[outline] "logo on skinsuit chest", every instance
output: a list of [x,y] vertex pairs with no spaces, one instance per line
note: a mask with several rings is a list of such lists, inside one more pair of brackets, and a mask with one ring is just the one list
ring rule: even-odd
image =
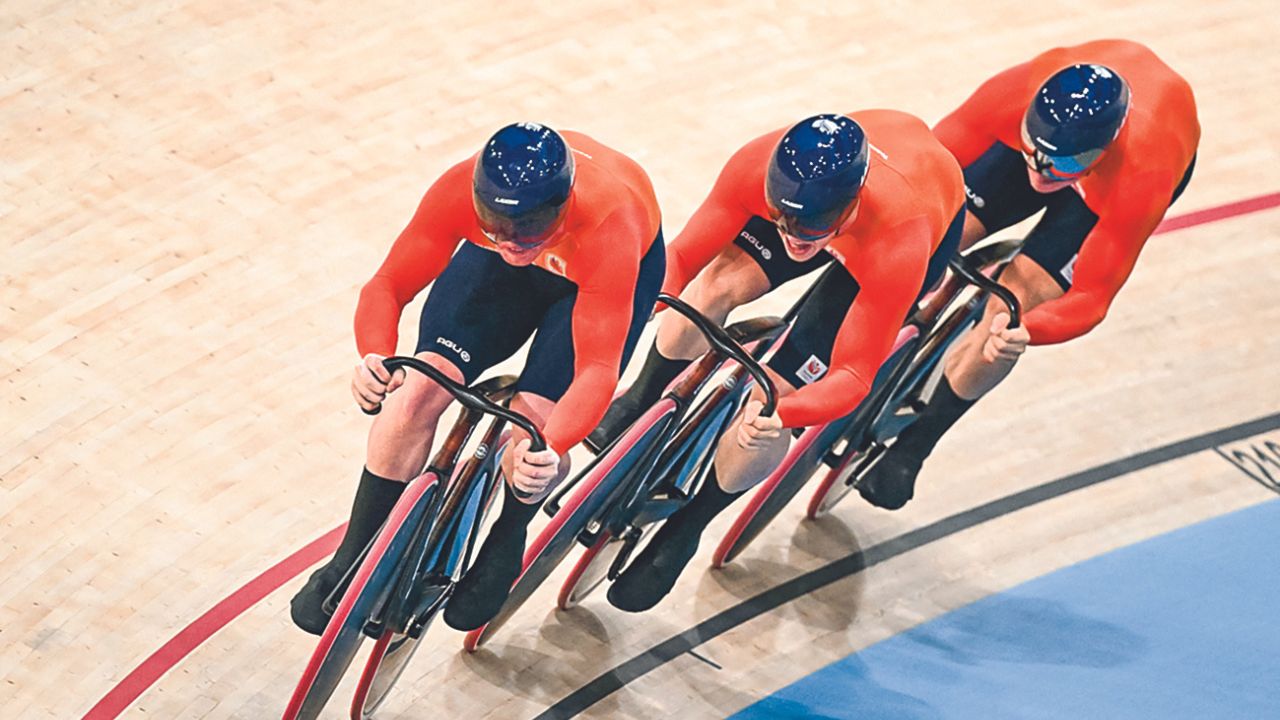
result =
[[800,380],[806,384],[810,384],[823,377],[828,369],[828,366],[821,360],[812,354],[796,371],[796,375]]
[[762,242],[749,232],[744,230],[739,235],[759,252],[760,256],[765,260],[770,260],[772,254],[770,249],[765,246]]
[[1069,284],[1073,283],[1074,266],[1078,258],[1078,254],[1072,256],[1068,263],[1061,268],[1060,273],[1067,282]]
[[559,256],[551,254],[544,255],[546,265],[546,269],[562,277],[567,277],[567,265],[563,258]]
[[436,337],[436,343],[441,346],[449,349],[455,352],[463,362],[469,363],[471,359],[471,354],[451,340],[443,337]]

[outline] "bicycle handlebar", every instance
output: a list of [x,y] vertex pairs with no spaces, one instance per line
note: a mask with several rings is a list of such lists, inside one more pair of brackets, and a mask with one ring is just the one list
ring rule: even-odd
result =
[[703,315],[697,310],[675,297],[662,293],[658,295],[657,302],[664,304],[690,321],[706,338],[714,350],[736,361],[746,369],[761,387],[765,395],[765,403],[760,416],[773,416],[777,405],[777,388],[764,369],[739,342],[735,340],[718,324]]
[[[410,368],[427,376],[446,390],[462,405],[469,409],[501,418],[523,429],[530,435],[531,441],[530,451],[537,452],[545,450],[547,446],[545,438],[533,422],[523,415],[490,400],[482,394],[454,380],[435,367],[415,357],[393,356],[383,359],[383,366],[390,372],[403,368]],[[362,409],[367,415],[377,415],[381,409],[380,404],[370,411]]]
[[1008,308],[1010,316],[1009,329],[1015,329],[1021,325],[1021,307],[1017,298],[1009,289],[970,266],[963,256],[955,256],[949,262],[949,266],[956,274],[967,282],[994,295]]

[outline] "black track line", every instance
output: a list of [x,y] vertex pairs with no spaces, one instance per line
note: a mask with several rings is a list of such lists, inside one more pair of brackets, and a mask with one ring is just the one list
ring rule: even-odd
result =
[[629,683],[700,645],[746,622],[807,594],[882,562],[994,519],[1096,484],[1217,446],[1280,428],[1280,412],[1253,420],[1181,440],[1074,473],[955,514],[839,559],[783,583],[727,609],[664,641],[607,671],[544,710],[533,720],[549,720],[573,717]]

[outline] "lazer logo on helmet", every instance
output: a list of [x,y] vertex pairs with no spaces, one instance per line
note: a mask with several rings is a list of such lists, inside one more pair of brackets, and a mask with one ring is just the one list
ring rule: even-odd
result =
[[782,234],[801,242],[812,242],[824,239],[835,233],[852,214],[868,168],[868,143],[862,128],[850,117],[834,114],[824,114],[808,118],[786,131],[776,145],[766,170],[765,197],[771,219]]
[[472,177],[472,197],[478,223],[487,236],[499,244],[510,242],[529,248],[547,242],[560,226],[567,213],[574,180],[574,163],[572,155],[563,137],[541,124],[525,122],[506,126],[493,135],[477,158]]
[[436,343],[441,346],[449,349],[455,352],[463,362],[469,363],[471,359],[470,353],[456,344],[455,342],[439,335],[436,339]]

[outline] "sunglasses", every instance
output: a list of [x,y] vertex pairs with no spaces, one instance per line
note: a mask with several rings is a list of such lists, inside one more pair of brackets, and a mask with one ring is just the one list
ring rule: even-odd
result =
[[770,204],[768,208],[772,220],[780,233],[800,242],[811,243],[822,241],[837,233],[843,225],[858,207],[859,203],[856,199],[852,203],[842,208],[812,217],[803,218],[791,213],[782,213]]
[[1075,181],[1087,174],[1103,153],[1101,149],[1087,151],[1079,154],[1058,156],[1051,155],[1036,147],[1029,136],[1024,125],[1022,132],[1022,146],[1021,151],[1028,167],[1046,179],[1054,181]]

